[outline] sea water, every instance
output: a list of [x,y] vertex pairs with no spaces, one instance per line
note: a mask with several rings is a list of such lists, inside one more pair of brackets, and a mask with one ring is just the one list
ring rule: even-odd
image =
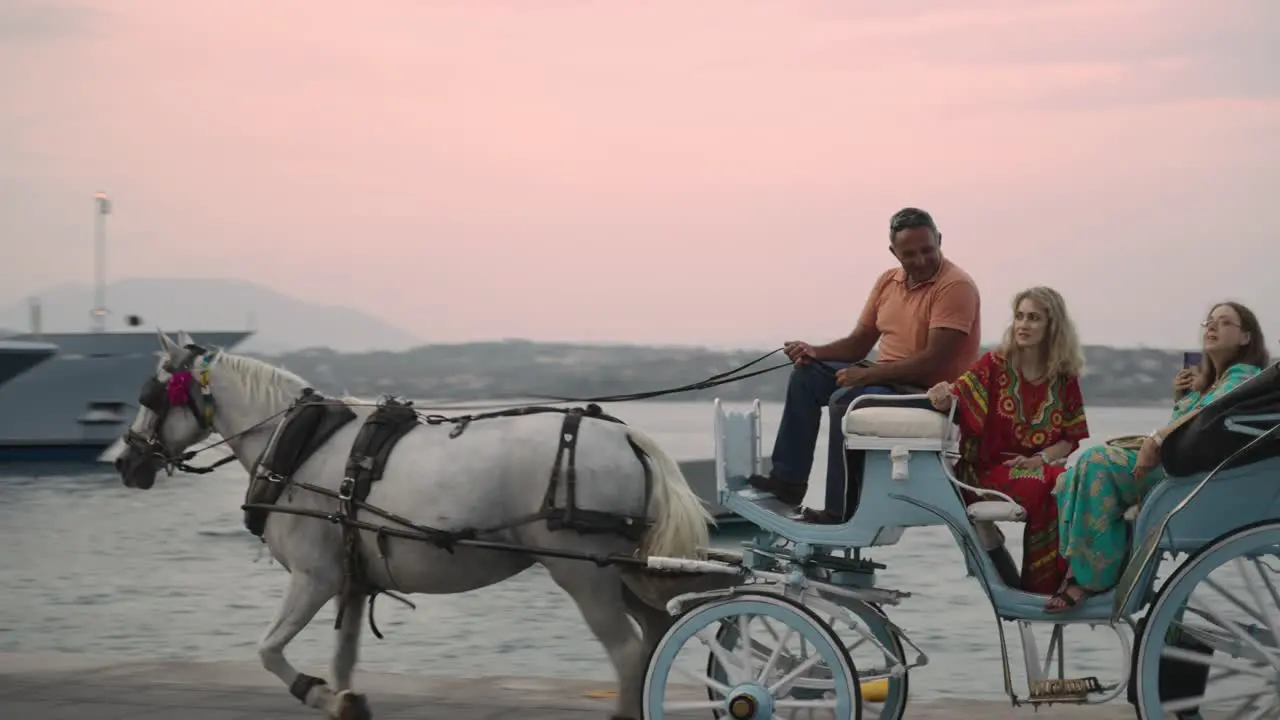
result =
[[[127,490],[109,469],[79,474],[20,474],[0,478],[0,651],[89,653],[126,659],[257,660],[255,646],[277,610],[288,576],[242,526],[243,469],[233,464],[204,477],[162,477],[151,491]],[[499,585],[459,595],[414,596],[416,611],[384,598],[378,602],[377,617],[384,641],[365,634],[359,667],[364,670],[469,676],[531,675],[612,680],[607,658],[582,621],[572,601],[537,567]],[[910,530],[899,545],[871,551],[872,558],[889,566],[877,576],[879,585],[912,592],[912,597],[886,611],[930,657],[930,664],[912,673],[913,697],[1000,697],[1002,690],[999,644],[991,606],[973,578],[968,578],[960,552],[944,528]],[[711,457],[711,403],[639,402],[608,406],[607,410],[645,431],[679,460]],[[1119,650],[1109,630],[1069,629],[1067,639],[1072,675],[1095,674],[1108,680],[1118,677]],[[286,649],[294,664],[314,674],[326,674],[333,641],[333,610],[327,607]],[[1163,408],[1090,408],[1088,418],[1094,439],[1146,432],[1168,421]],[[765,451],[771,447],[781,407],[764,405]],[[1007,626],[1016,679],[1022,677],[1020,647],[1012,626]],[[820,499],[824,452],[819,451],[810,503]],[[1020,556],[1021,526],[1004,527],[1014,557]]]

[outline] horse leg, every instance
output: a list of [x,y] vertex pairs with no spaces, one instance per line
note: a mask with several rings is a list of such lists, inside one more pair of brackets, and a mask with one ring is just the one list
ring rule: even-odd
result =
[[598,568],[581,561],[549,558],[541,561],[548,570],[553,580],[573,598],[589,628],[606,649],[618,677],[618,697],[613,720],[641,720],[641,694],[647,657],[644,640],[637,636],[629,620],[620,573],[616,568]]
[[276,618],[259,643],[259,655],[264,668],[279,678],[290,690],[291,694],[304,704],[317,709],[328,709],[334,695],[323,679],[297,671],[285,658],[283,650],[294,637],[305,628],[330,598],[337,594],[337,588],[303,572],[295,571],[290,574],[290,579],[287,591]]
[[628,587],[623,583],[623,595],[629,614],[635,619],[641,630],[646,660],[651,656],[657,644],[674,623],[676,619],[666,611],[655,608],[649,605]]
[[342,608],[342,625],[336,632],[336,647],[331,663],[331,676],[334,694],[329,710],[336,720],[370,720],[372,715],[364,695],[352,692],[352,677],[358,660],[359,646],[365,607],[364,602],[367,596],[357,594],[346,599],[339,597],[336,601],[336,606]]

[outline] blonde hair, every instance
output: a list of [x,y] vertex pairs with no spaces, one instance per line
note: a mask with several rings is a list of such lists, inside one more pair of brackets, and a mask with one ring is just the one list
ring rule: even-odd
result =
[[[1080,375],[1084,366],[1084,356],[1075,327],[1067,311],[1065,301],[1058,292],[1049,287],[1037,286],[1018,292],[1011,303],[1014,314],[1023,300],[1029,299],[1039,306],[1046,315],[1047,325],[1043,342],[1047,346],[1045,351],[1046,371],[1049,375],[1056,375],[1066,378]],[[1013,338],[1013,325],[1011,322],[1004,334],[999,350],[1000,355],[1016,367],[1019,361],[1019,349]]]

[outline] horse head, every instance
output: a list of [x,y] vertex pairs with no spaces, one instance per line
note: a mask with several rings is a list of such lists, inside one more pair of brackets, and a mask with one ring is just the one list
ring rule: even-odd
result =
[[171,472],[175,463],[181,462],[187,449],[208,437],[213,432],[212,399],[209,393],[209,367],[214,355],[199,345],[184,331],[179,331],[177,343],[158,330],[160,346],[159,358],[153,375],[145,381],[140,392],[138,413],[124,436],[125,447],[113,464],[126,487],[149,489],[154,485],[156,475],[162,469]]

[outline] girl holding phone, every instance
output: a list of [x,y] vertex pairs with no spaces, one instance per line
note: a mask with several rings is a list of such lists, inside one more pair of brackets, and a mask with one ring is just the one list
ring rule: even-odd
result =
[[1202,324],[1203,353],[1195,370],[1186,367],[1175,381],[1175,390],[1183,385],[1182,396],[1174,404],[1171,422],[1147,435],[1139,450],[1107,444],[1090,449],[1074,466],[1061,475],[1055,491],[1058,509],[1060,553],[1068,562],[1068,580],[1045,608],[1050,611],[1065,611],[1090,595],[1113,587],[1121,575],[1128,552],[1128,535],[1123,516],[1127,508],[1138,504],[1165,475],[1160,465],[1160,445],[1168,434],[1197,415],[1200,409],[1257,375],[1270,361],[1260,324],[1252,311],[1237,302],[1225,302],[1215,305]]

